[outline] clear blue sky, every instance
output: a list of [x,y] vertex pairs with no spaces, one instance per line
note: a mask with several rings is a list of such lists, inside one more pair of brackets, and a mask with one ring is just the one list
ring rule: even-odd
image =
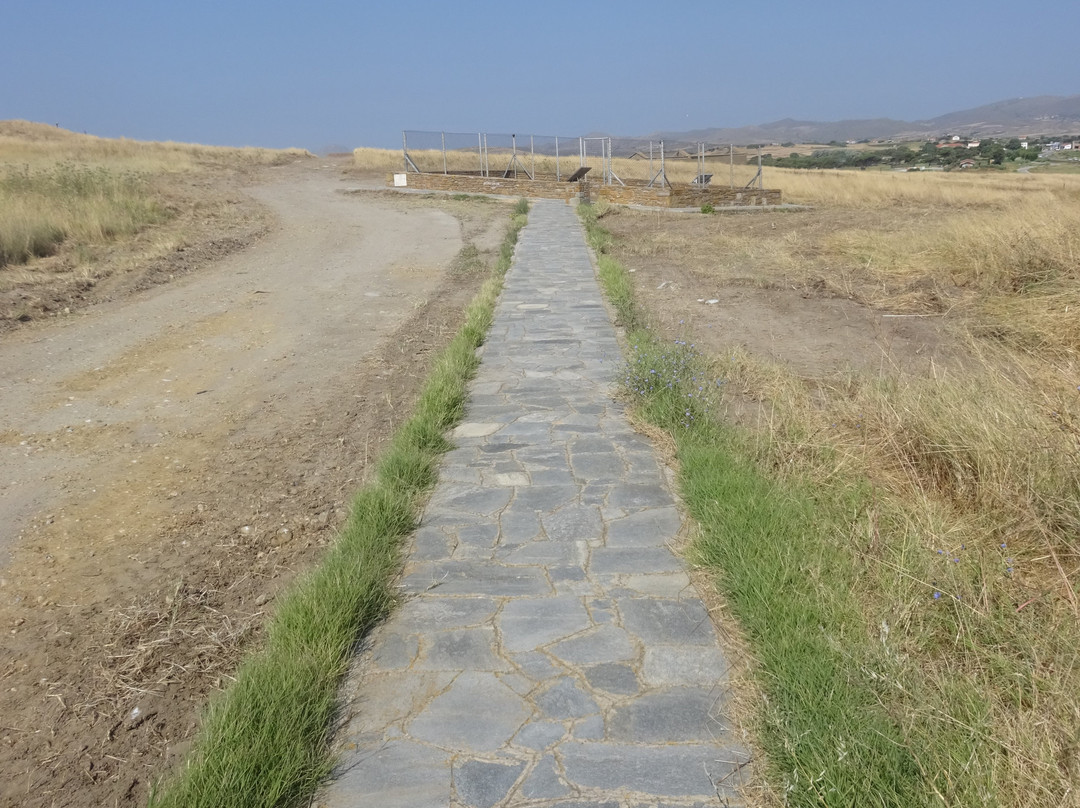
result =
[[1067,6],[986,0],[978,2],[736,2],[685,0],[678,2],[426,2],[232,2],[228,0],[0,0],[0,119],[23,118],[105,136],[275,147],[397,146],[402,129],[573,135],[599,131],[620,135],[761,123],[787,117],[814,120],[883,117],[920,119],[1017,96],[1080,93],[1078,26]]

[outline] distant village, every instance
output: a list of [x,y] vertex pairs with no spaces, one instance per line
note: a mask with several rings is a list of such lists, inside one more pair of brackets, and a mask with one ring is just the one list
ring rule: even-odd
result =
[[[795,143],[776,143],[761,147],[763,164],[794,168],[847,168],[892,167],[898,170],[964,170],[999,167],[1055,157],[1080,160],[1080,137],[1014,137],[1006,139],[982,138],[956,133],[951,133],[925,141],[920,144],[895,140],[833,141],[818,148],[796,147]],[[783,148],[800,148],[784,156]],[[747,159],[756,160],[756,155],[748,152]],[[1060,154],[1073,151],[1076,157]]]

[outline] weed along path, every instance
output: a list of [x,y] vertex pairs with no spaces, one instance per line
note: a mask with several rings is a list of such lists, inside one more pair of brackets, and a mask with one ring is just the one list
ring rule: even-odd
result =
[[468,406],[419,529],[404,574],[405,603],[371,638],[348,677],[345,718],[336,738],[342,758],[333,778],[315,800],[323,808],[376,804],[384,808],[527,806],[697,806],[739,800],[736,788],[747,759],[725,716],[725,660],[708,614],[671,547],[682,520],[651,444],[631,428],[612,394],[621,354],[599,292],[579,222],[570,206],[538,201],[522,233]]

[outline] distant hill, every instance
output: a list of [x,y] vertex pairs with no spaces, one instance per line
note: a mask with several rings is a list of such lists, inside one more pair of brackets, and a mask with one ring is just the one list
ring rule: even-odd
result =
[[673,147],[686,146],[697,142],[746,144],[791,142],[804,143],[875,139],[913,139],[932,138],[954,133],[974,137],[1001,137],[1076,134],[1080,133],[1080,95],[1068,96],[1044,96],[1010,99],[921,121],[904,121],[887,118],[846,120],[833,122],[801,121],[788,118],[764,124],[734,128],[714,128],[680,132],[659,132],[639,138],[619,139],[622,148],[647,146],[649,141],[663,139]]

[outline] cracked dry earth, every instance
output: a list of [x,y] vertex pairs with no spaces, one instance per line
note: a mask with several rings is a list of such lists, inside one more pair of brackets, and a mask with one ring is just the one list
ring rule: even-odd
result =
[[710,616],[670,547],[681,527],[681,516],[651,444],[632,429],[612,393],[620,352],[596,283],[579,223],[570,206],[538,201],[521,236],[468,408],[418,532],[403,581],[406,603],[371,639],[356,662],[346,689],[346,712],[337,735],[340,765],[315,802],[323,808],[368,805],[390,808],[527,806],[559,808],[669,808],[737,803],[749,754],[726,716],[726,664]]

